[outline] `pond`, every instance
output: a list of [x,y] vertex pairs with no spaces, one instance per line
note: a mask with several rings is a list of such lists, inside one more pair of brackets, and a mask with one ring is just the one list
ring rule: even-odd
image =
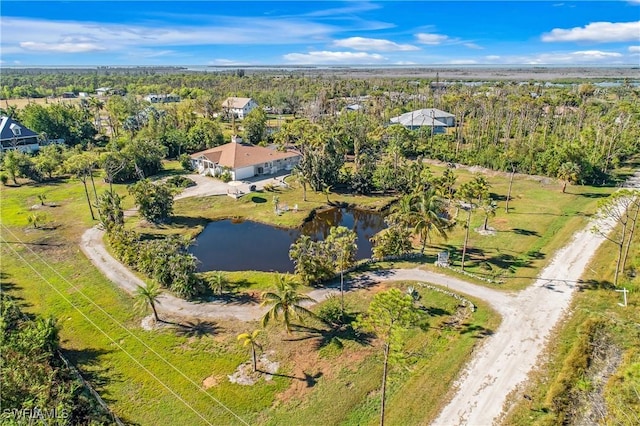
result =
[[302,234],[308,235],[315,240],[324,239],[332,226],[344,226],[355,231],[357,235],[357,259],[367,258],[372,256],[370,237],[386,227],[383,213],[341,208],[332,208],[317,214],[300,228],[286,229],[246,220],[222,220],[209,223],[190,248],[190,252],[199,259],[199,271],[220,270],[229,271],[252,270],[264,271],[293,272],[295,267],[288,255],[290,246]]

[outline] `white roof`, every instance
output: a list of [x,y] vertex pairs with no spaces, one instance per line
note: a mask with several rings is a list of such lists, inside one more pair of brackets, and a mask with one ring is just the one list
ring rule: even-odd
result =
[[391,118],[391,123],[396,123],[408,127],[418,127],[422,126],[441,127],[446,127],[447,124],[437,119],[438,118],[454,117],[454,115],[445,112],[434,108],[422,109],[406,113],[396,117]]
[[252,99],[253,98],[233,97],[228,97],[222,104],[223,107],[237,109],[243,109]]

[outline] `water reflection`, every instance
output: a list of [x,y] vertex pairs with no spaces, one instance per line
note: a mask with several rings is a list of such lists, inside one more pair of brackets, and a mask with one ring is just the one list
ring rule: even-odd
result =
[[360,210],[332,208],[317,214],[314,219],[304,224],[301,229],[284,229],[250,221],[224,220],[209,223],[198,237],[194,246],[189,249],[200,261],[199,269],[203,271],[212,270],[225,270],[229,271],[246,270],[293,272],[294,266],[288,256],[290,245],[302,234],[308,235],[317,240],[324,239],[329,233],[330,227],[340,225],[356,231],[357,237],[357,260],[372,256],[370,238],[385,227],[384,214]]

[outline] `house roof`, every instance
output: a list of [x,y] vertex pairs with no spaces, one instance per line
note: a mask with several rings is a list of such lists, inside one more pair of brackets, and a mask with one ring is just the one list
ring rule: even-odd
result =
[[227,108],[240,109],[244,108],[252,99],[253,98],[233,97],[228,97],[224,102],[223,100],[222,106]]
[[390,119],[391,123],[403,124],[403,126],[418,127],[422,126],[439,127],[446,127],[447,124],[437,119],[440,118],[444,119],[448,117],[454,117],[454,115],[445,112],[437,109],[429,108],[431,109],[422,109],[406,113]]
[[37,133],[25,127],[16,121],[11,118],[3,115],[0,119],[0,140],[9,140],[13,138],[14,134],[12,128],[15,128],[16,126],[20,127],[20,134],[18,138],[38,137]]
[[299,156],[298,153],[291,151],[284,152],[249,144],[231,142],[226,144],[203,151],[192,154],[190,158],[197,159],[203,157],[212,162],[233,169],[255,165],[271,161]]

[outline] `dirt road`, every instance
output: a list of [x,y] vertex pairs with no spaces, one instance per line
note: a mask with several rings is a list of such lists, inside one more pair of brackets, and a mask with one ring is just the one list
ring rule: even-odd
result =
[[[453,290],[488,302],[502,317],[502,323],[477,351],[461,375],[451,393],[451,400],[435,421],[433,425],[491,425],[499,419],[508,394],[524,381],[541,354],[549,334],[561,318],[569,306],[578,281],[604,238],[589,231],[593,224],[589,224],[583,231],[577,233],[569,244],[557,253],[533,285],[517,293],[507,293],[476,285],[448,276],[416,269],[403,269],[364,274],[349,283],[347,288],[354,289],[385,280],[412,280],[423,281],[447,287]],[[160,299],[159,311],[165,314],[208,319],[233,318],[246,321],[259,319],[267,309],[256,304],[198,303],[188,302],[165,293]],[[129,293],[133,293],[138,285],[145,284],[107,252],[103,244],[103,231],[93,227],[83,234],[80,246],[89,259],[112,281]],[[336,289],[320,289],[308,294],[317,301],[322,301]],[[640,171],[626,186],[640,188]]]

